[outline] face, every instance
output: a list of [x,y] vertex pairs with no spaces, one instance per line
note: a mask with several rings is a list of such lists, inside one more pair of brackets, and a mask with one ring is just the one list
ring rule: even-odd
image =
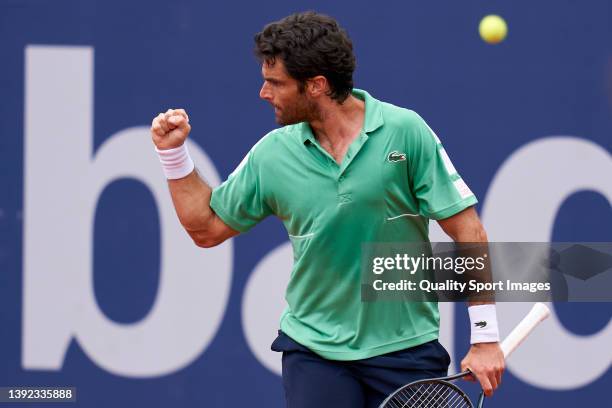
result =
[[276,122],[281,125],[288,125],[310,120],[316,112],[316,104],[310,98],[305,90],[300,90],[298,81],[291,77],[287,74],[283,61],[277,57],[273,66],[264,61],[262,65],[262,74],[264,82],[260,91],[260,97],[270,103],[274,108]]

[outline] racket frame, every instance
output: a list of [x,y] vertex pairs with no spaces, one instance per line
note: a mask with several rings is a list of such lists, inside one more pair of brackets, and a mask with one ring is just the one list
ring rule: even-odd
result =
[[[516,325],[512,331],[503,341],[500,345],[505,359],[524,341],[535,328],[540,323],[550,315],[550,310],[544,303],[536,303],[525,317]],[[462,389],[450,382],[472,373],[468,370],[463,372],[449,376],[437,378],[419,380],[405,385],[397,389],[384,400],[379,406],[379,408],[392,408],[391,406],[387,407],[386,404],[402,391],[410,387],[420,384],[431,382],[443,383],[457,391],[466,399],[469,405],[473,407],[473,404]],[[476,407],[482,408],[484,401],[484,392],[481,392]]]

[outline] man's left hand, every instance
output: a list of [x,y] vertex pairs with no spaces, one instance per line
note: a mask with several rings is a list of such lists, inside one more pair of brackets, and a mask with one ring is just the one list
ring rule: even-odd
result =
[[505,368],[505,363],[503,353],[498,342],[493,343],[481,343],[473,344],[465,357],[461,363],[461,371],[470,370],[473,376],[466,376],[465,379],[473,381],[475,376],[478,380],[486,396],[490,397],[500,384],[502,375]]

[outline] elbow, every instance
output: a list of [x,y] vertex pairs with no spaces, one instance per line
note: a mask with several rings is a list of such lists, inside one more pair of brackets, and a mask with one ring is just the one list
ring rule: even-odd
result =
[[238,231],[232,230],[231,228],[220,222],[208,222],[210,223],[193,228],[183,225],[196,246],[203,248],[211,248],[219,245],[229,238],[238,234]]
[[211,248],[216,246],[220,244],[220,242],[210,239],[193,239],[195,245],[201,248]]
[[192,239],[195,245],[201,248],[211,248],[217,246],[223,241],[218,239],[213,235],[205,231],[191,231],[188,229],[186,229],[188,233]]

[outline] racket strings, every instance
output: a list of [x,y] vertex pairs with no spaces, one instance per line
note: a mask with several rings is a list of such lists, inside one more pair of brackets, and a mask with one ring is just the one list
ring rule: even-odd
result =
[[386,403],[385,407],[392,408],[472,408],[473,406],[465,396],[448,383],[437,382],[415,384],[401,390]]

